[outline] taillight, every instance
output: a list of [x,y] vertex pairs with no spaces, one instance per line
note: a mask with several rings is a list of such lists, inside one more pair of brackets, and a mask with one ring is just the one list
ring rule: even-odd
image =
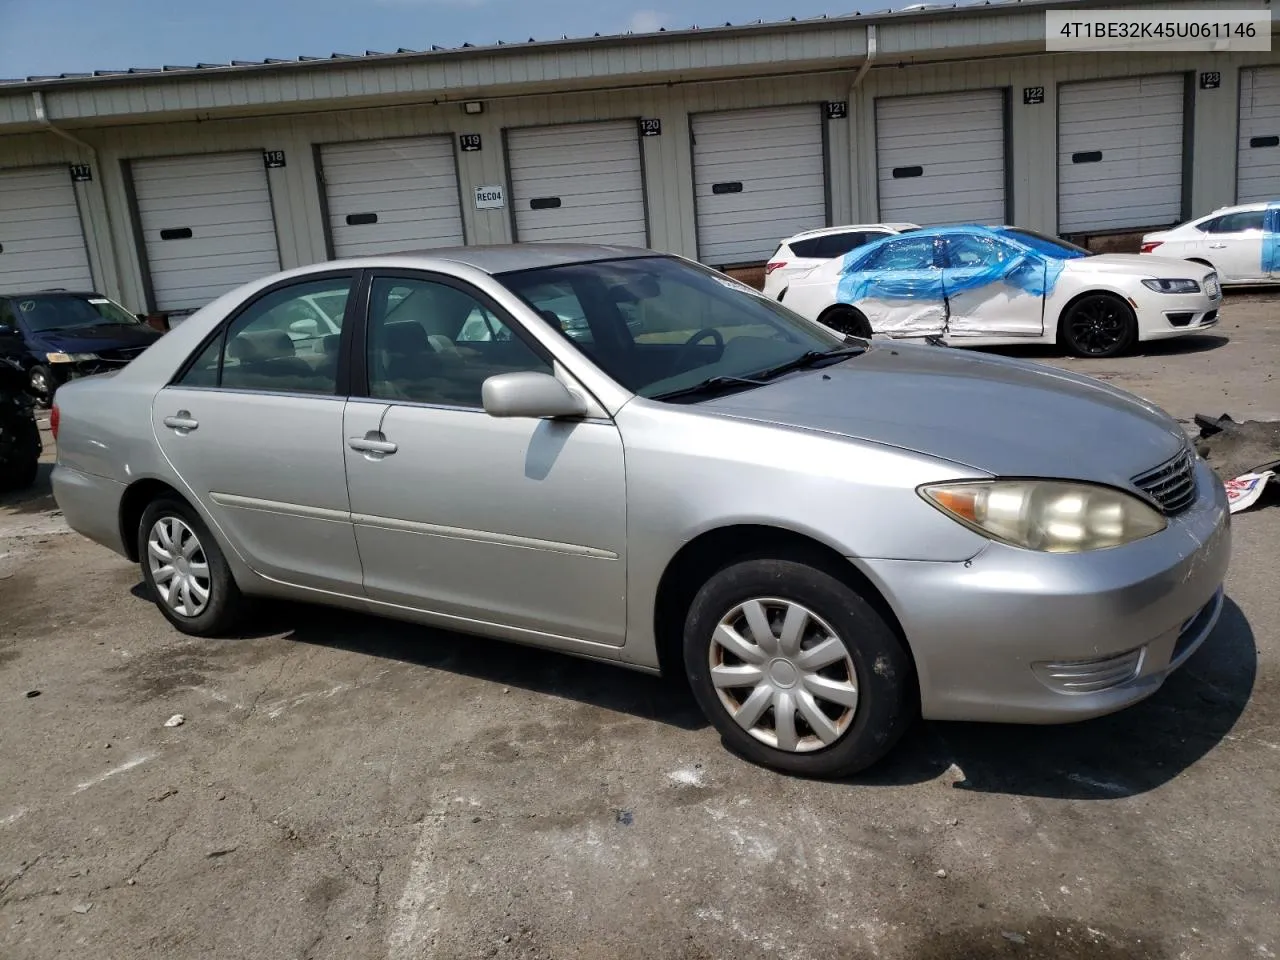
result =
[[50,416],[50,429],[54,439],[56,442],[58,434],[60,421],[60,414],[58,406],[55,402],[51,407]]
[[1162,245],[1162,241],[1145,241],[1141,244],[1140,253],[1152,253],[1157,248]]
[[778,269],[785,267],[787,263],[786,261],[773,261],[766,264],[765,271],[766,276]]

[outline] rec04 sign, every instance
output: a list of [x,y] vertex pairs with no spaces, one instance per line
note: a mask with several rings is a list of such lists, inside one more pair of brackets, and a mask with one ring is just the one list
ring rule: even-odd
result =
[[475,187],[475,204],[477,209],[499,209],[505,207],[505,198],[503,185],[487,185]]

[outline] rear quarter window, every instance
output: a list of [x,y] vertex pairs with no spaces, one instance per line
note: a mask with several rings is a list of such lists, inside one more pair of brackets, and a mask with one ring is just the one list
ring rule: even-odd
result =
[[819,252],[821,243],[824,238],[819,237],[790,242],[791,251],[798,257],[807,258],[817,258],[824,255]]

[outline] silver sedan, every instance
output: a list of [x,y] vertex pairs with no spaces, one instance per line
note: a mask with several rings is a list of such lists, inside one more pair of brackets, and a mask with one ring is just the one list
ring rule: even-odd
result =
[[[71,527],[137,562],[162,614],[180,631],[205,637],[232,631],[249,595],[301,599],[526,643],[648,671],[683,674],[727,745],[751,760],[793,773],[836,777],[868,767],[890,750],[914,717],[1044,724],[1114,712],[1149,695],[1208,637],[1220,610],[1231,541],[1224,489],[1171,418],[1145,401],[1095,381],[1038,365],[923,344],[846,338],[693,261],[628,248],[536,245],[455,249],[326,263],[284,272],[228,293],[189,318],[122,371],[69,384],[57,394],[55,495]],[[333,331],[296,319],[317,297],[335,306]]]

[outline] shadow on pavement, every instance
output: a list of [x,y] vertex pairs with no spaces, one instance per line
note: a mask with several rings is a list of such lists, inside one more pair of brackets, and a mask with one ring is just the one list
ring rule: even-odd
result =
[[[1204,756],[1231,731],[1251,696],[1258,668],[1253,631],[1240,608],[1228,597],[1215,630],[1197,653],[1151,698],[1114,715],[1073,724],[1045,726],[918,722],[889,756],[871,769],[847,781],[852,787],[901,786],[935,780],[956,766],[956,790],[1065,799],[1113,799],[1141,794],[1163,785]],[[661,678],[533,647],[435,629],[342,610],[289,603],[264,603],[245,638],[276,636],[461,675],[591,705],[688,730],[709,728],[684,680]],[[146,587],[139,582],[131,593],[150,602]]]
[[10,512],[23,513],[39,513],[58,508],[52,498],[51,477],[54,464],[41,462],[39,466],[36,481],[29,487],[19,490],[0,493],[0,508],[13,508]]
[[859,785],[899,785],[935,779],[955,765],[958,769],[956,790],[1064,799],[1113,799],[1141,794],[1161,786],[1198,761],[1229,734],[1249,700],[1258,670],[1254,632],[1239,607],[1227,598],[1217,627],[1198,652],[1151,698],[1116,714],[1075,724],[1047,726],[946,723],[919,723],[888,759],[850,782]]
[[1060,347],[1044,344],[1017,345],[983,348],[989,353],[1028,360],[1065,359],[1080,362],[1107,362],[1122,361],[1137,356],[1160,357],[1204,353],[1226,346],[1230,341],[1228,336],[1217,334],[1193,334],[1166,340],[1158,340],[1138,343],[1130,353],[1115,357],[1103,358],[1076,358],[1068,356]]
[[264,609],[260,624],[263,635],[285,631],[287,638],[468,676],[494,683],[572,700],[689,730],[708,726],[686,685],[604,663],[599,663],[551,651],[343,611],[281,603]]

